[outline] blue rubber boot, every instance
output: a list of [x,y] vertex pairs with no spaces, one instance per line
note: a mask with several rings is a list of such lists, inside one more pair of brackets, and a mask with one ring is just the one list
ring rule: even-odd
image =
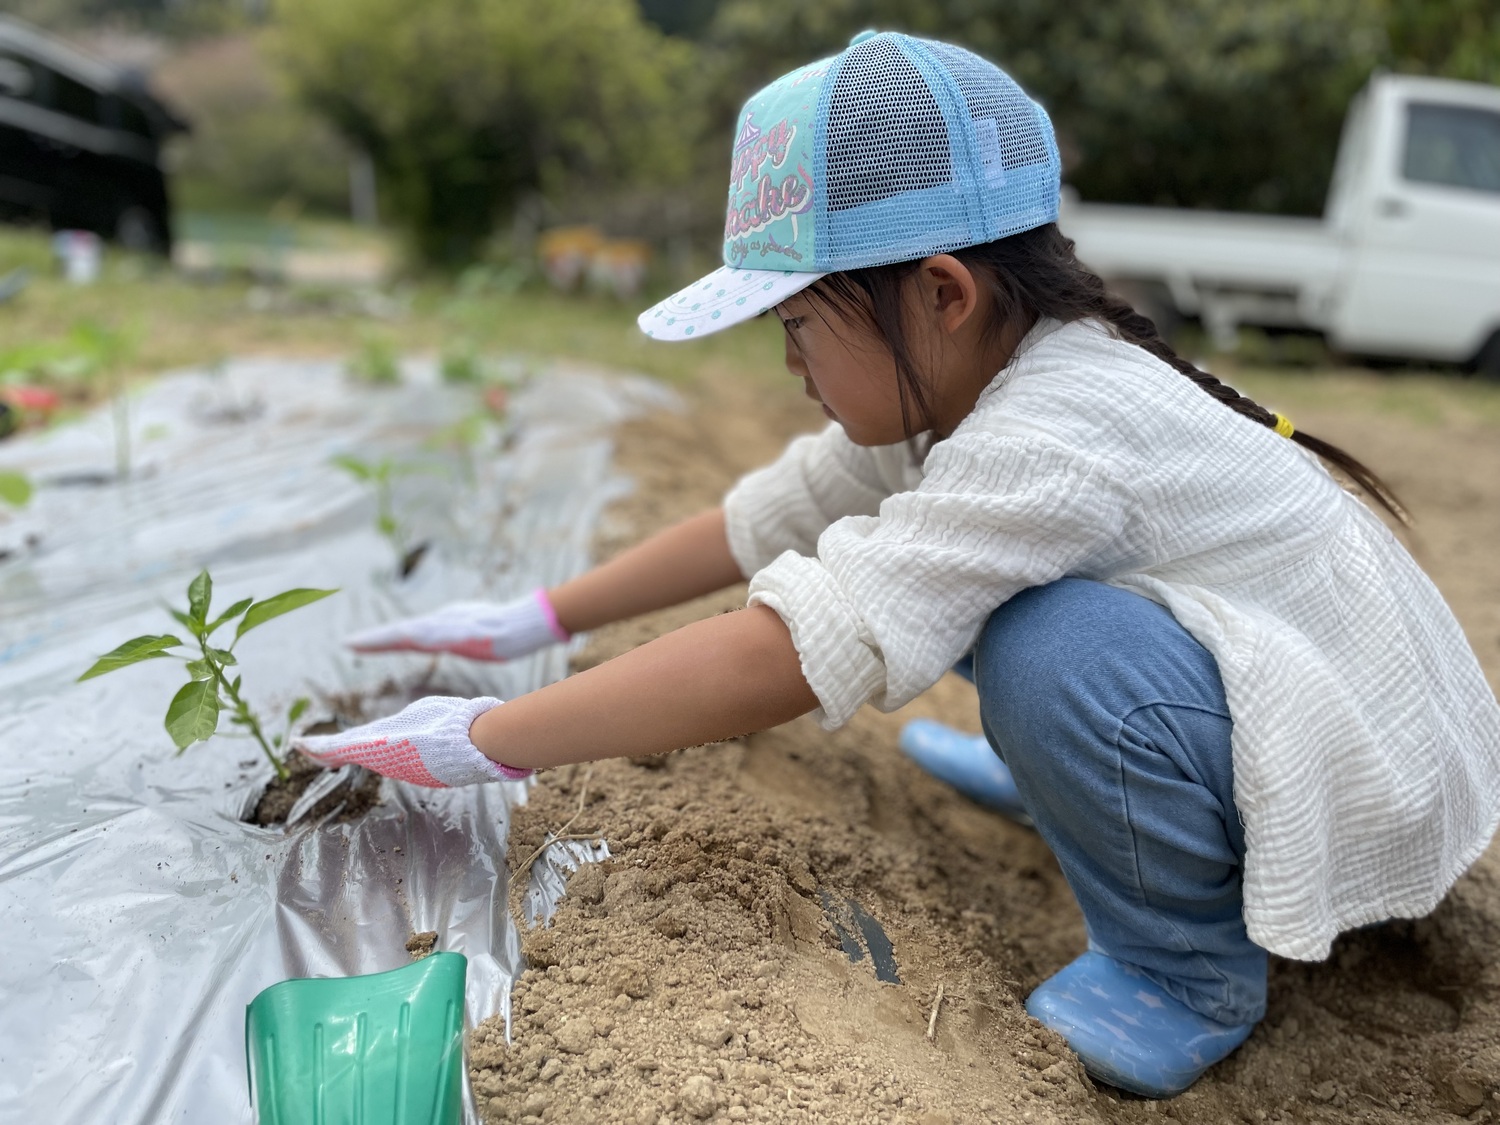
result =
[[1248,1038],[1255,1024],[1226,1025],[1203,1016],[1170,995],[1138,970],[1100,952],[1087,952],[1038,987],[1026,1001],[1027,1012],[1066,1039],[1092,1077],[1125,1090],[1151,1098],[1168,1098],[1186,1090],[1209,1068],[1226,1057]]
[[905,724],[899,739],[900,748],[926,772],[949,784],[976,802],[992,809],[1025,826],[1032,825],[1009,769],[994,751],[985,736],[966,734],[932,720],[916,719]]

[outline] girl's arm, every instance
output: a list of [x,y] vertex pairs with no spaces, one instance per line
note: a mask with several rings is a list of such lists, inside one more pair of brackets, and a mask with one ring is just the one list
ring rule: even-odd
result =
[[[819,702],[803,676],[799,655],[780,616],[764,605],[696,622],[600,665],[480,714],[469,729],[470,740],[488,758],[512,767],[542,768],[595,759],[659,753],[763,730],[813,710]],[[614,561],[619,562],[638,552],[649,557],[655,539]],[[695,521],[691,520],[657,538],[666,539]],[[667,602],[643,603],[633,613]],[[673,586],[666,580],[658,587],[663,593]]]
[[743,580],[728,544],[723,509],[714,508],[671,527],[604,564],[550,591],[535,591],[504,603],[458,602],[421,615],[379,625],[345,638],[353,650],[366,653],[398,651],[447,652],[477,660],[507,660],[524,656],[578,633],[713,592]]
[[728,545],[723,508],[714,508],[670,527],[577,578],[548,591],[548,598],[562,627],[570,633],[589,631],[604,625],[677,604],[723,589],[744,579]]

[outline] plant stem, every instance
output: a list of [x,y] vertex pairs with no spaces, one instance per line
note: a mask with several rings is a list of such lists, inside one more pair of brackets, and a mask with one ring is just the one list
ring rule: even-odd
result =
[[404,538],[395,514],[393,486],[388,472],[376,478],[377,508],[377,524],[395,551],[398,567],[406,554]]
[[112,411],[115,443],[117,477],[121,480],[128,478],[131,470],[131,460],[129,418],[129,408],[123,377],[117,374],[113,381]]
[[203,650],[204,658],[212,670],[221,690],[225,693],[234,706],[236,712],[260,746],[281,780],[286,780],[290,775],[265,738],[257,718],[224,675],[221,665],[208,654],[207,638],[200,638],[200,646]]

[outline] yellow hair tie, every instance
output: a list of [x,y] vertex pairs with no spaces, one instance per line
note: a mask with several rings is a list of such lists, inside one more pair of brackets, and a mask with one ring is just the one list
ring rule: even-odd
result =
[[1279,413],[1274,414],[1275,419],[1274,432],[1281,436],[1288,439],[1293,436],[1295,429],[1290,419]]

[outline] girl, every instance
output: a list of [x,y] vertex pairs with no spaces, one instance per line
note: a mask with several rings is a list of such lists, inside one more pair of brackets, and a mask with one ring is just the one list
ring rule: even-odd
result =
[[[682,523],[575,580],[505,605],[457,605],[350,639],[360,651],[415,649],[499,660],[751,578],[748,609],[693,624],[600,666],[515,700],[429,698],[367,726],[298,743],[325,764],[355,762],[422,785],[467,785],[595,757],[657,753],[761,730],[809,712],[834,729],[865,703],[900,708],[969,653],[990,757],[1003,757],[1002,787],[1054,851],[1086,918],[1090,950],[1034,991],[1027,1010],[1065,1037],[1094,1076],[1151,1097],[1178,1093],[1245,1039],[1265,1010],[1267,953],[1321,959],[1340,930],[1428,912],[1489,841],[1500,813],[1500,710],[1444,601],[1383,524],[1321,466],[1331,461],[1394,514],[1393,497],[1367,469],[1184,361],[1079,263],[1056,225],[1060,170],[1050,121],[997,67],[951,45],[867,31],[839,55],[790,73],[748,101],[735,134],[723,268],[641,315],[642,330],[661,339],[688,339],[772,309],[786,327],[786,364],[832,424],[741,481],[718,508]],[[976,776],[971,746],[958,746],[956,776]]]

